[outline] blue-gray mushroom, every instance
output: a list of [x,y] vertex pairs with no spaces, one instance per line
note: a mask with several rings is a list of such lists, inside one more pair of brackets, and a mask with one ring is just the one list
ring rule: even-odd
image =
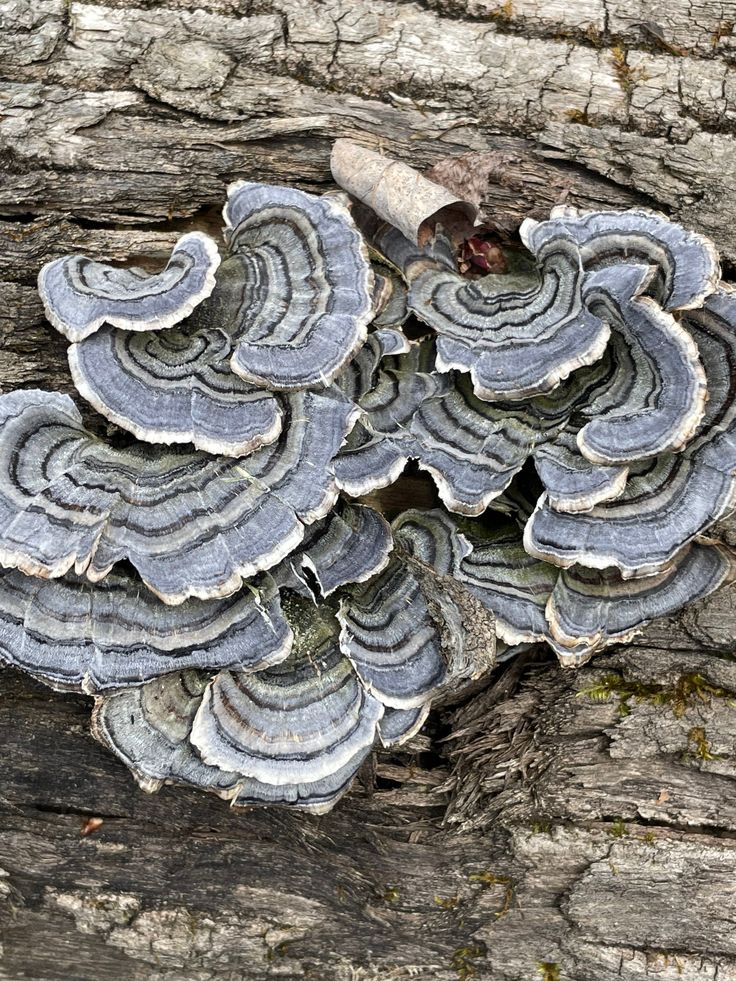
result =
[[71,341],[79,341],[98,330],[105,323],[129,331],[163,329],[173,326],[189,315],[200,302],[211,294],[215,284],[215,272],[221,260],[214,240],[199,232],[191,232],[178,239],[165,270],[155,275],[136,268],[115,267],[77,255],[66,256],[47,263],[38,276],[38,287],[47,317],[51,324]]
[[[606,212],[556,208],[547,222],[524,221],[520,235],[528,251],[504,248],[506,273],[475,276],[456,259],[463,236],[478,235],[475,207],[407,166],[340,140],[331,158],[334,176],[354,198],[244,182],[232,186],[224,212],[227,258],[200,232],[182,237],[164,271],[154,276],[70,256],[45,265],[38,285],[51,323],[72,341],[68,356],[76,389],[100,413],[144,442],[119,448],[87,432],[73,401],[57,393],[23,391],[0,397],[0,659],[59,689],[96,694],[92,732],[124,762],[147,791],[171,782],[216,794],[239,807],[274,805],[324,814],[345,794],[373,750],[400,748],[418,732],[431,708],[467,696],[500,660],[534,644],[548,644],[563,666],[576,667],[610,645],[631,639],[646,625],[736,580],[736,558],[727,545],[707,536],[715,522],[736,507],[736,296],[721,284],[717,252],[707,240],[646,209]],[[408,463],[429,509],[403,508],[390,525],[378,510],[339,497],[374,494],[397,479]]]
[[250,581],[245,589],[229,597],[207,601],[190,599],[175,607],[166,606],[138,580],[126,573],[112,573],[99,584],[71,575],[58,579],[43,579],[24,575],[16,569],[0,570],[0,661],[21,669],[58,690],[94,692],[137,686],[163,674],[192,668],[211,670],[229,667],[248,671],[282,661],[291,650],[292,632],[281,611],[279,591],[268,574]]
[[612,500],[604,501],[581,513],[566,513],[553,509],[544,495],[525,529],[525,548],[533,555],[565,568],[577,563],[594,569],[617,568],[625,579],[658,573],[686,545],[734,507],[736,497],[736,297],[724,290],[710,296],[701,310],[690,312],[684,321],[698,347],[706,375],[709,398],[699,430],[680,453],[667,453],[631,465],[624,493]]
[[47,392],[19,391],[0,397],[0,564],[33,575],[56,578],[73,569],[93,581],[102,580],[116,563],[128,558],[152,592],[173,605],[193,596],[204,599],[230,595],[247,578],[278,563],[300,544],[307,526],[328,514],[338,496],[332,462],[355,416],[354,404],[334,393],[302,392],[280,440],[241,461],[182,449],[161,450],[141,444],[117,450],[84,431],[80,415],[69,397]]
[[670,221],[663,215],[644,208],[637,208],[621,211],[583,211],[564,205],[553,208],[549,220],[540,222],[528,219],[523,222],[520,231],[523,242],[534,252],[546,241],[557,237],[561,233],[570,234],[579,247],[585,269],[591,271],[624,262],[641,263],[653,267],[654,273],[647,290],[666,311],[699,308],[707,296],[714,292],[720,279],[720,265],[717,250],[707,238]]
[[230,363],[233,371],[250,383],[276,390],[291,390],[329,383],[366,342],[367,326],[372,317],[372,272],[365,245],[345,206],[333,196],[316,197],[294,189],[240,181],[230,188],[224,212],[226,242],[242,265],[243,292],[242,314]]

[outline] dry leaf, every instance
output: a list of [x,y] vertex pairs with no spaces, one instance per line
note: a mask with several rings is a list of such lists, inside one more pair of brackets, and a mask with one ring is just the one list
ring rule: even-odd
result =
[[382,219],[401,231],[413,244],[423,246],[429,241],[437,224],[441,223],[444,230],[458,240],[470,235],[477,216],[477,207],[471,202],[457,197],[445,187],[430,180],[409,166],[345,139],[335,141],[331,157],[331,169],[335,181],[353,196],[365,204]]

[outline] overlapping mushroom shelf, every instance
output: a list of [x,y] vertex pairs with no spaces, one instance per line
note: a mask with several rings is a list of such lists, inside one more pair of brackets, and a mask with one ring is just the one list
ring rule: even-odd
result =
[[[69,339],[69,367],[79,395],[121,432],[110,442],[85,428],[78,407],[66,395],[30,390],[0,396],[0,659],[56,688],[94,695],[93,732],[127,765],[145,790],[173,782],[211,791],[239,806],[277,804],[323,813],[344,794],[373,748],[401,746],[419,730],[431,707],[455,699],[521,647],[544,642],[570,667],[734,579],[734,554],[707,533],[736,502],[736,297],[721,283],[717,252],[706,239],[646,210],[584,213],[559,207],[546,222],[524,221],[520,245],[505,249],[506,271],[479,276],[458,267],[463,238],[478,243],[477,208],[407,167],[339,140],[332,165],[343,190],[318,197],[290,188],[242,182],[231,188],[225,208],[224,253],[200,231],[182,236],[161,272],[111,267],[80,256],[57,257],[40,271],[39,288],[50,323]],[[437,504],[423,509],[404,499],[391,525],[373,505],[409,466],[423,474]]]

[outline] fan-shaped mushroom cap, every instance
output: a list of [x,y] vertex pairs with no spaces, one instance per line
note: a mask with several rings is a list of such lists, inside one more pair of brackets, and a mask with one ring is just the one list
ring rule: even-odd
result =
[[706,373],[709,398],[700,430],[681,453],[664,455],[632,466],[624,493],[614,500],[600,504],[582,514],[566,514],[553,510],[543,495],[525,530],[525,546],[531,554],[565,568],[577,562],[591,568],[617,567],[625,579],[652,574],[671,561],[680,549],[736,505],[736,296],[721,290],[707,299],[704,309],[688,313],[686,323],[697,344]]
[[403,560],[411,574],[417,580],[437,627],[447,667],[445,682],[432,694],[432,704],[446,704],[453,701],[466,690],[466,684],[486,674],[496,664],[496,642],[495,617],[464,584],[458,581],[461,563],[471,546],[448,515],[439,510],[424,511],[410,510],[398,516],[392,525],[396,542]]
[[399,478],[409,459],[410,444],[403,440],[395,440],[373,432],[359,420],[349,434],[334,464],[336,478],[339,488],[352,497],[360,497],[390,485]]
[[657,271],[649,287],[656,300],[667,310],[698,308],[705,298],[716,289],[720,276],[718,253],[713,244],[704,237],[668,220],[665,216],[645,209],[603,212],[599,211],[586,212],[567,206],[553,208],[550,221],[537,222],[527,218],[520,230],[522,240],[535,253],[546,241],[556,238],[560,233],[572,235],[579,246],[585,268],[591,270],[621,262],[640,262],[655,266]]
[[[577,442],[577,433],[586,420],[619,411],[622,405],[642,403],[649,392],[656,391],[657,382],[650,365],[637,345],[629,346],[622,331],[613,330],[609,344],[602,358],[594,364],[577,371],[548,398],[567,409],[566,428],[551,439],[537,445],[533,452],[535,466],[546,490],[550,507],[562,511],[585,511],[597,503],[617,497],[623,492],[628,474],[628,467],[621,465],[606,467],[592,463],[583,456]],[[536,497],[526,516],[534,511]]]
[[112,695],[97,698],[92,717],[92,733],[98,740],[109,747],[126,765],[144,790],[154,793],[167,783],[186,784],[210,791],[229,798],[237,792],[239,776],[204,764],[189,742],[192,723],[209,678],[207,674],[196,671],[184,671],[170,674],[143,685]]
[[229,364],[243,309],[248,309],[248,285],[240,257],[230,257],[218,268],[216,292],[176,329],[133,333],[106,326],[68,349],[70,369],[78,392],[99,412],[140,439],[155,443],[193,443],[197,449],[234,456],[244,455],[276,440],[281,432],[284,398],[254,387],[232,372]]
[[[630,345],[622,331],[613,329],[610,342],[603,357],[597,362],[576,372],[547,399],[552,403],[560,405],[559,418],[565,417],[566,428],[552,439],[537,445],[533,452],[535,466],[546,490],[550,507],[562,511],[585,511],[601,501],[613,499],[623,493],[629,469],[623,465],[607,467],[592,463],[583,456],[577,442],[577,433],[587,420],[621,412],[621,406],[643,404],[651,392],[657,392],[658,382],[650,363],[637,344]],[[526,517],[534,511],[535,499]],[[540,404],[543,400],[535,399],[532,404]]]
[[[218,271],[216,292],[178,329],[135,334],[106,327],[68,349],[70,366],[77,391],[102,414],[144,441],[165,444],[189,442],[208,452],[240,457],[276,440],[281,432],[284,400],[288,398],[249,384],[230,370],[232,350],[257,299],[258,284],[249,281],[250,267],[245,257],[237,255],[225,260]],[[409,341],[397,328],[383,328],[372,333],[356,358],[339,375],[340,387],[350,398],[371,388],[381,357],[409,351]]]
[[96,586],[72,576],[63,579],[49,580],[26,576],[16,570],[1,570],[0,575],[0,659],[43,680],[57,690],[79,690],[93,692],[138,685],[164,673],[191,668],[215,669],[227,666],[250,671],[284,660],[292,646],[292,633],[282,613],[276,584],[267,576],[249,583],[247,588],[230,597],[206,602],[191,599],[173,609],[164,605],[140,583],[127,574],[113,574]]
[[440,497],[448,510],[468,515],[478,515],[486,509],[489,503],[506,489],[543,435],[539,420],[526,406],[521,407],[493,405],[476,398],[468,375],[453,375],[450,390],[421,402],[412,420],[411,431],[415,439],[414,453],[421,468],[430,473],[436,483]]
[[364,243],[346,208],[332,196],[319,198],[291,188],[241,182],[230,187],[224,213],[228,246],[241,259],[249,302],[230,363],[233,371],[249,382],[277,390],[297,389],[329,383],[364,344],[372,312],[372,273]]
[[237,795],[231,800],[234,807],[243,807],[271,805],[293,807],[311,814],[320,815],[328,812],[349,789],[359,769],[371,752],[371,747],[363,747],[344,765],[334,772],[313,782],[273,785],[250,778],[244,778],[240,781]]
[[231,800],[232,806],[248,806],[269,804],[291,806],[316,814],[327,812],[349,788],[355,773],[370,752],[370,748],[362,748],[347,764],[328,776],[315,782],[275,786],[205,764],[189,739],[193,722],[209,678],[201,672],[187,671],[175,673],[125,692],[97,699],[92,722],[93,734],[113,751],[131,770],[142,788],[150,792],[158,790],[165,782],[193,786]]
[[577,566],[561,571],[547,604],[546,615],[551,628],[548,641],[554,648],[562,664],[577,666],[588,660],[595,651],[609,644],[630,640],[647,623],[656,617],[667,615],[711,593],[736,574],[736,562],[732,553],[724,548],[695,542],[676,556],[671,565],[655,575],[633,580],[623,580],[615,570],[592,570]]
[[[356,399],[362,411],[361,418],[349,435],[335,462],[335,470],[338,486],[352,496],[358,497],[387,486],[398,478],[410,457],[414,455],[414,442],[411,432],[412,418],[424,400],[448,389],[450,380],[434,371],[434,345],[430,340],[413,344],[397,356],[377,361],[374,372],[361,372],[361,382],[367,386],[362,392],[358,387],[353,374],[345,381],[345,372],[338,383]],[[388,350],[385,341],[382,349]]]
[[400,327],[406,320],[408,316],[406,285],[399,275],[383,265],[374,266],[374,305],[375,311],[371,326],[375,329]]
[[602,269],[587,276],[582,291],[588,308],[624,334],[631,348],[636,375],[629,385],[626,399],[584,425],[578,435],[578,444],[584,456],[592,462],[607,465],[623,464],[658,454],[679,451],[691,437],[703,418],[706,398],[706,380],[696,344],[686,330],[650,298],[641,295],[654,271],[652,267],[622,264]]
[[[359,420],[348,435],[334,463],[336,478],[339,487],[351,496],[358,497],[392,483],[398,478],[407,462],[406,448],[397,441],[387,439],[381,434],[373,433],[364,422]],[[376,386],[382,358],[397,354],[407,353],[410,349],[409,342],[401,332],[390,329],[381,329],[369,335],[367,342],[355,358],[336,379],[335,383],[346,396],[357,402]],[[365,412],[362,417],[368,422]]]
[[178,603],[189,597],[210,598],[234,593],[244,579],[276,564],[300,543],[305,527],[327,514],[338,497],[331,464],[355,414],[351,403],[333,393],[299,393],[280,441],[249,456],[245,462],[181,450],[158,451],[143,444],[116,451],[86,433],[74,404],[65,396],[35,391],[21,391],[0,397],[0,563],[30,574],[56,578],[72,568],[94,581],[103,578],[115,563],[128,557],[147,585],[168,603]]
[[401,745],[409,740],[420,731],[430,711],[430,702],[413,709],[404,709],[386,708],[378,728],[380,741],[383,746],[387,748]]
[[371,431],[395,438],[408,437],[412,418],[420,405],[428,398],[447,390],[449,386],[447,378],[435,372],[435,355],[433,342],[429,339],[412,344],[408,351],[398,356],[384,359],[379,367],[373,387],[359,399],[359,404],[365,415]]
[[370,333],[365,344],[354,358],[336,378],[334,383],[347,397],[356,402],[375,387],[381,365],[382,359],[395,355],[408,353],[411,349],[411,343],[399,328],[383,328]]
[[[298,613],[289,616],[296,636],[291,656],[279,665],[254,675],[221,671],[208,686],[193,724],[191,739],[205,762],[274,785],[312,783],[330,776],[350,762],[362,750],[372,747],[384,706],[362,687],[349,662],[342,656],[338,644],[338,626],[331,614],[308,607],[302,619]],[[294,599],[291,606],[298,610],[303,601]]]
[[338,617],[342,625],[341,648],[352,663],[364,686],[386,705],[400,709],[415,708],[428,702],[437,688],[447,679],[447,663],[443,655],[441,637],[419,582],[398,555],[393,555],[383,573],[351,591],[349,597],[342,600]]
[[505,642],[512,645],[545,640],[547,636],[547,623],[545,619],[545,607],[558,576],[558,570],[546,563],[533,558],[525,552],[518,527],[510,524],[503,524],[492,530],[484,529],[482,538],[473,536],[473,549],[461,562],[458,578],[496,615],[496,633]]
[[411,263],[406,271],[409,282],[409,308],[437,332],[437,367],[444,372],[453,368],[470,372],[477,397],[486,400],[516,400],[551,391],[575,369],[600,359],[610,335],[610,328],[582,305],[583,269],[578,249],[570,236],[562,234],[545,242],[537,252],[540,279],[531,283],[525,278],[491,275],[472,282],[447,269],[443,263],[427,259]]
[[381,357],[393,357],[404,354],[408,354],[412,350],[412,346],[409,340],[399,327],[391,327],[387,326],[376,329],[369,337],[369,341],[375,339],[381,351]]
[[[416,708],[439,696],[447,686],[457,686],[469,677],[476,676],[491,665],[494,654],[492,628],[490,638],[485,635],[483,615],[467,618],[463,616],[473,599],[450,577],[470,548],[448,517],[439,511],[426,512],[406,511],[392,525],[395,540],[402,550],[393,554],[383,574],[351,590],[341,602],[338,618],[342,624],[341,647],[353,664],[363,684],[388,706],[399,709]],[[479,644],[477,651],[465,628],[470,621]]]
[[127,330],[156,330],[171,327],[189,315],[198,303],[211,294],[215,284],[215,273],[220,261],[216,245],[207,235],[193,231],[183,236],[175,245],[167,266],[161,273],[150,275],[140,269],[115,267],[93,261],[86,257],[73,255],[54,260],[43,266],[38,276],[38,288],[49,322],[71,341],[78,341],[96,331],[105,323]]
[[548,395],[538,396],[521,403],[488,403],[476,397],[468,375],[453,373],[445,377],[446,384],[439,394],[425,398],[418,406],[411,423],[411,432],[414,439],[412,454],[435,481],[442,501],[450,511],[476,517],[502,494],[528,458],[539,446],[554,438],[569,422],[571,416],[597,392],[611,371],[605,363],[599,362],[592,366],[582,369]]
[[580,452],[575,434],[569,430],[560,434],[553,440],[537,447],[534,451],[534,463],[540,478],[544,485],[549,506],[555,510],[570,512],[586,511],[599,503],[619,497],[624,491],[629,471],[627,466],[601,466],[590,462]]
[[320,595],[325,598],[344,585],[363,582],[381,571],[388,562],[393,543],[389,524],[377,511],[365,506],[344,504],[340,510],[308,528],[301,546],[273,572],[279,586],[289,588],[309,598],[313,598],[313,589],[304,576],[308,573],[314,577]]
[[228,361],[217,358],[219,354],[229,352],[230,344],[220,332],[212,331],[192,337],[178,330],[147,334],[134,334],[105,327],[81,343],[69,347],[69,361],[75,388],[97,411],[138,438],[153,443],[193,443],[196,448],[215,454],[242,456],[276,440],[281,432],[283,412],[279,398],[270,392],[255,388],[233,374]]
[[471,547],[466,537],[459,532],[455,523],[450,516],[438,509],[427,511],[408,509],[400,514],[392,523],[392,529],[397,536],[404,553],[431,567],[439,576],[455,576],[464,557],[470,553]]

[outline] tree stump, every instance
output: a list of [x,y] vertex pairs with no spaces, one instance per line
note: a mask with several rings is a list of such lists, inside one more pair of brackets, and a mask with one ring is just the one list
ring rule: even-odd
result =
[[[334,813],[317,819],[273,811],[231,812],[221,801],[171,787],[150,798],[136,788],[123,766],[89,737],[89,699],[55,694],[11,670],[0,671],[0,980],[5,981],[233,981],[262,979],[571,981],[736,979],[736,588],[727,588],[674,620],[655,623],[636,641],[569,673],[541,648],[509,662],[461,706],[436,712],[424,732],[400,753],[380,756]],[[736,43],[734,6],[712,0],[673,0],[655,16],[641,0],[570,0],[563,4],[516,0],[427,0],[423,3],[352,0],[175,0],[97,5],[66,0],[11,0],[0,4],[0,378],[3,390],[36,386],[72,392],[62,339],[45,325],[34,279],[43,261],[68,251],[157,265],[183,230],[200,228],[218,236],[226,185],[239,178],[288,183],[319,193],[331,186],[327,159],[334,138],[351,137],[422,167],[465,152],[484,190],[483,216],[500,230],[512,233],[524,216],[544,217],[553,203],[655,207],[715,239],[729,270],[736,257]]]

